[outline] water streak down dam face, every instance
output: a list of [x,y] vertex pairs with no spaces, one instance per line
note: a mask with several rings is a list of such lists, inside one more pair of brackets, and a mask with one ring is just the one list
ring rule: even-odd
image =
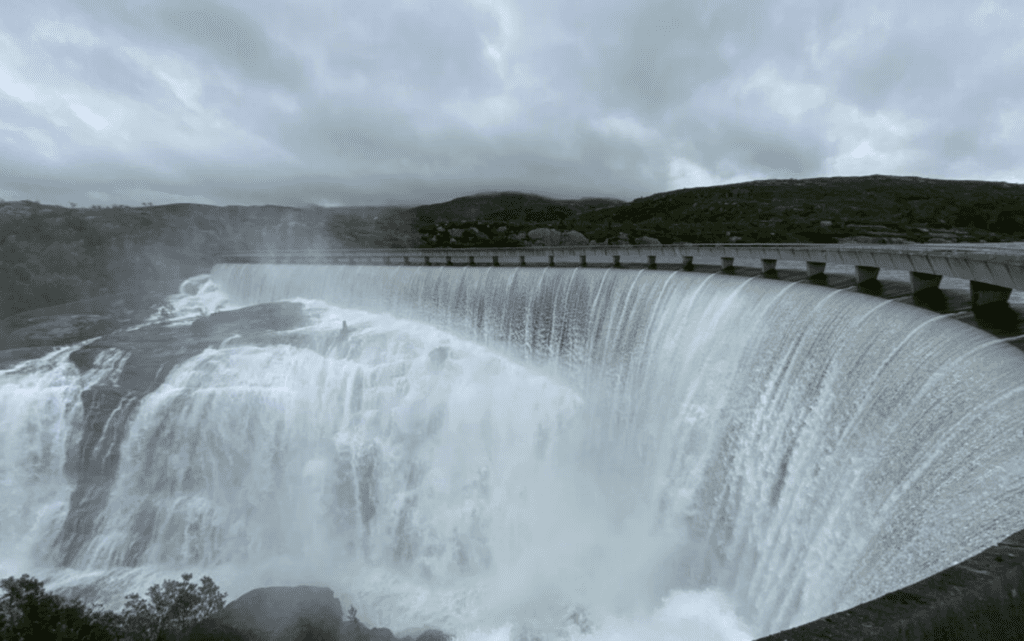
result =
[[[60,353],[0,374],[1,461],[0,568],[27,564],[64,582],[147,580],[163,568],[208,572],[230,587],[322,579],[395,628],[430,623],[464,633],[524,620],[543,632],[575,620],[574,636],[589,628],[565,613],[582,611],[600,627],[603,617],[654,611],[671,594],[705,608],[725,602],[748,637],[777,631],[859,603],[934,573],[1024,527],[1024,354],[980,331],[912,306],[806,285],[714,275],[607,270],[218,265],[211,279],[235,306],[302,298],[318,322],[269,342],[227,341],[182,363],[97,440],[120,448],[116,472],[106,486],[66,474],[82,435],[81,391],[115,380],[124,358],[110,349],[97,368],[81,375]],[[71,548],[59,542],[73,511],[69,497],[85,485],[105,494]]]

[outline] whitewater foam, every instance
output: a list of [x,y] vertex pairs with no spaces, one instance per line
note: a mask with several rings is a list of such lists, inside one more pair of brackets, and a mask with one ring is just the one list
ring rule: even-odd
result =
[[583,638],[750,638],[854,605],[955,563],[1024,525],[1008,504],[1024,494],[1019,417],[1024,406],[1024,359],[1015,349],[961,323],[897,303],[803,285],[719,276],[602,270],[221,265],[207,278],[191,279],[153,322],[182,323],[215,311],[267,301],[300,300],[315,323],[278,334],[279,344],[233,338],[178,365],[136,408],[120,446],[121,462],[95,529],[67,567],[55,566],[52,547],[75,485],[64,477],[62,456],[26,454],[73,450],[83,388],[117,384],[117,349],[96,369],[80,375],[63,352],[0,374],[0,412],[9,417],[2,432],[4,485],[1,568],[42,573],[57,586],[99,584],[106,595],[122,594],[186,571],[210,575],[233,596],[260,585],[315,582],[330,586],[368,622],[400,629],[432,624],[470,639]]

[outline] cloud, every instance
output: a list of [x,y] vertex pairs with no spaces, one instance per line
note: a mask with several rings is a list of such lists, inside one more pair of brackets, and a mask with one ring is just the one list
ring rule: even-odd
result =
[[0,60],[0,196],[83,203],[192,201],[218,203],[421,203],[492,189],[516,189],[560,196],[602,195],[630,198],[679,187],[752,179],[880,173],[1024,181],[1024,101],[1022,10],[1008,0],[971,5],[942,0],[924,5],[907,2],[814,3],[809,0],[621,1],[453,0],[431,3],[242,2],[238,0],[60,0],[19,5],[0,28]]

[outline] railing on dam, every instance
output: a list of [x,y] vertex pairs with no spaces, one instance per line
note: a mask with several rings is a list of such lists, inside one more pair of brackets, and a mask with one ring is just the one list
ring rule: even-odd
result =
[[828,264],[854,266],[858,285],[876,280],[880,269],[908,272],[912,291],[917,294],[939,287],[942,277],[970,280],[972,305],[976,307],[1008,301],[1012,289],[1024,289],[1024,244],[1001,244],[949,244],[875,245],[832,244],[686,244],[643,246],[596,245],[547,247],[483,248],[356,249],[326,252],[289,251],[236,253],[221,256],[223,262],[347,264],[526,266],[569,266],[618,267],[631,264],[655,268],[659,266],[693,269],[694,264],[712,260],[728,273],[736,260],[760,260],[763,273],[772,274],[780,261],[799,261],[805,263],[808,277],[823,275]]

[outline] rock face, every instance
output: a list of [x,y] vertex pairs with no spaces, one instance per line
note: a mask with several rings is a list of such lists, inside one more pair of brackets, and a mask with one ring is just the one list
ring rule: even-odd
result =
[[76,314],[42,318],[26,326],[13,330],[3,338],[5,343],[24,348],[31,347],[56,346],[70,344],[112,331],[116,326],[115,321],[107,316],[94,314]]
[[[189,634],[188,641],[412,641],[411,636],[399,639],[387,628],[368,628],[357,620],[345,620],[341,603],[329,588],[307,586],[259,588],[246,593],[226,606],[222,612],[198,624]],[[450,641],[450,635],[431,629],[420,634],[414,641]]]
[[0,320],[0,369],[11,367],[25,360],[39,357],[56,347],[72,344],[142,322],[150,313],[149,308],[159,297],[152,297],[131,299],[115,296],[104,296],[50,307],[34,309]]
[[[84,416],[76,450],[65,465],[66,475],[75,482],[68,511],[56,541],[61,564],[71,565],[95,533],[95,520],[105,506],[120,463],[120,447],[131,419],[140,401],[161,383],[174,366],[231,337],[243,340],[274,342],[274,332],[310,324],[299,303],[270,303],[231,311],[215,313],[198,319],[190,325],[154,325],[132,330],[117,330],[72,353],[69,359],[83,372],[93,368],[104,352],[114,349],[126,354],[124,365],[116,379],[95,385],[82,392]],[[145,545],[141,545],[125,559],[131,565],[145,550]]]

